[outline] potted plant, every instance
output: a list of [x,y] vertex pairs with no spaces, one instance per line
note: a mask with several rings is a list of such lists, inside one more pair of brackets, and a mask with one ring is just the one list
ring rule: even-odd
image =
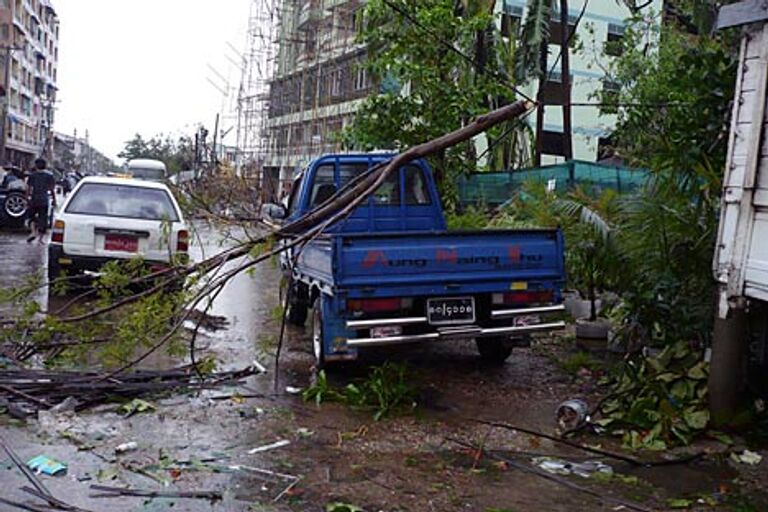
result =
[[612,197],[606,197],[596,201],[589,198],[577,190],[570,198],[557,201],[564,215],[563,227],[568,243],[566,247],[567,253],[566,261],[570,285],[578,291],[578,298],[571,299],[570,310],[576,318],[576,338],[587,339],[607,340],[611,325],[607,320],[599,317],[601,302],[598,292],[603,292],[610,288],[617,265],[611,234],[611,229],[605,217]]

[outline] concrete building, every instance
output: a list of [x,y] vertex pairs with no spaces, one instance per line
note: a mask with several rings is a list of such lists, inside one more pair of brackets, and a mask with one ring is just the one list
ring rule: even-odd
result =
[[[269,106],[266,128],[268,140],[264,170],[264,187],[277,194],[297,168],[317,155],[339,150],[338,134],[350,121],[363,99],[375,90],[361,63],[366,59],[366,49],[354,41],[359,28],[364,0],[284,0],[280,13],[275,73],[269,84]],[[582,50],[570,53],[573,103],[598,102],[591,94],[602,89],[611,90],[617,86],[607,80],[602,70],[607,59],[615,58],[603,51],[605,43],[620,41],[624,31],[624,20],[631,14],[625,6],[614,0],[574,0],[569,7],[568,19],[572,28],[587,1],[587,7],[576,31]],[[573,107],[573,158],[590,161],[598,161],[615,121],[615,115],[601,115],[597,107]],[[545,108],[542,165],[562,161],[563,124],[561,108],[552,106]],[[497,22],[504,38],[517,38],[526,14],[526,0],[496,0]],[[554,106],[563,102],[558,63],[544,86],[543,102]],[[551,68],[560,51],[559,12],[555,12],[546,70]],[[535,98],[538,85],[535,81],[525,87],[525,92]],[[659,12],[662,0],[656,0],[647,8]],[[481,137],[476,140],[481,152],[485,143]],[[536,116],[528,117],[535,130]]]
[[53,146],[52,139],[56,94],[59,30],[59,20],[50,0],[0,0],[0,47],[3,109],[0,113],[0,118],[4,118],[4,128],[0,134],[0,161],[26,166],[32,159],[42,155],[50,157]]
[[53,132],[53,140],[51,156],[51,167],[64,171],[76,170],[86,174],[105,173],[115,168],[114,162],[109,158],[91,146],[87,138],[78,137],[77,134],[71,135],[57,132]]

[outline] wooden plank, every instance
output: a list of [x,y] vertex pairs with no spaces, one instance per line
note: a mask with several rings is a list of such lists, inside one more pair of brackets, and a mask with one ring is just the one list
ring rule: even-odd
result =
[[763,0],[745,0],[738,3],[722,6],[719,10],[716,21],[716,29],[719,30],[725,28],[743,25],[750,23],[761,21],[768,20],[768,4]]
[[[765,38],[763,31],[759,29],[759,26],[754,26],[744,27],[744,32],[747,39],[747,44],[745,58],[745,62],[748,63],[751,61],[760,57],[760,51]],[[768,41],[764,42],[768,43]]]
[[[755,111],[759,107],[761,98],[758,97],[758,91],[756,90],[742,92],[739,97],[735,120],[738,125],[748,125],[754,122],[754,118],[753,115]],[[755,77],[754,81],[756,86],[760,77]],[[757,72],[752,74],[757,75]]]

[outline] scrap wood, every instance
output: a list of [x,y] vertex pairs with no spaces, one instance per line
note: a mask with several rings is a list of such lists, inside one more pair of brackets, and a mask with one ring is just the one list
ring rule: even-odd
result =
[[214,501],[218,501],[223,499],[223,494],[219,491],[161,491],[119,487],[115,487],[93,484],[90,489],[101,492],[96,494],[91,494],[91,497],[103,497],[108,498],[128,496],[156,498],[156,497],[171,498],[179,498],[204,499]]
[[81,410],[114,397],[126,399],[131,399],[147,394],[176,389],[207,389],[226,384],[240,384],[244,378],[257,373],[258,369],[252,366],[241,370],[219,372],[208,375],[205,380],[198,379],[191,364],[168,370],[142,370],[123,374],[104,380],[102,373],[90,371],[55,371],[40,369],[28,369],[0,370],[0,399],[8,402],[27,403],[34,409],[48,409],[70,396],[77,396],[80,402],[76,409]]
[[0,498],[0,503],[16,508],[33,512],[50,512],[50,507],[17,502],[1,497]]
[[[513,468],[551,481],[563,486],[592,496],[604,501],[612,504],[641,512],[653,512],[653,510],[633,502],[608,496],[602,493],[577,484],[559,476],[547,472],[538,468],[529,466],[509,458],[503,457],[495,453],[488,451],[483,451],[490,457],[504,463]],[[446,438],[446,440],[467,448],[475,450],[483,450],[482,448],[462,440],[453,438]]]

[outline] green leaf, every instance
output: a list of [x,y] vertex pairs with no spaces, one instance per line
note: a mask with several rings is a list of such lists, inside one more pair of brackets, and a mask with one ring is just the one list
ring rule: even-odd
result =
[[118,408],[118,412],[126,418],[136,413],[153,412],[156,410],[156,407],[152,404],[146,401],[139,399],[134,399],[129,402],[124,404]]
[[703,380],[707,378],[707,371],[708,365],[705,361],[701,361],[689,369],[687,373],[688,377],[695,380]]
[[710,417],[708,410],[702,410],[688,409],[684,412],[683,417],[687,425],[693,429],[698,430],[704,429],[707,425],[709,421]]
[[670,508],[675,509],[686,509],[690,507],[693,503],[693,501],[689,499],[679,498],[667,499],[667,504]]
[[364,509],[352,504],[340,502],[328,503],[325,508],[326,512],[365,512]]

